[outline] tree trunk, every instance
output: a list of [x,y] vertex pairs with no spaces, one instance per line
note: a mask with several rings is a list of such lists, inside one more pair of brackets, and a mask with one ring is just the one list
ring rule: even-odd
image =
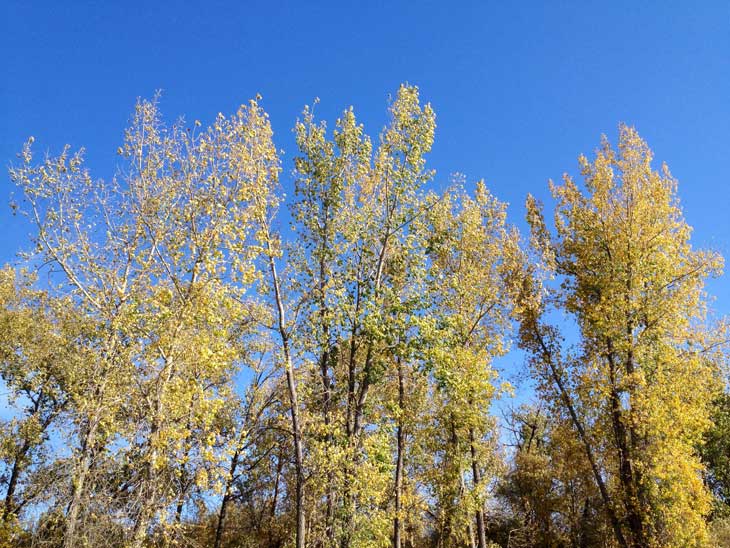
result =
[[[295,492],[296,502],[296,519],[297,523],[296,532],[296,548],[304,548],[305,544],[305,530],[304,495],[304,476],[303,453],[301,434],[298,411],[298,402],[296,390],[296,386],[290,358],[286,356],[287,368],[286,374],[289,391],[291,408],[291,415],[295,452],[296,488]],[[288,355],[288,349],[284,352]]]
[[93,447],[98,425],[98,417],[94,417],[89,422],[86,433],[82,441],[79,465],[72,479],[72,493],[71,500],[68,507],[66,517],[66,529],[64,535],[63,548],[74,548],[77,546],[76,537],[76,528],[84,494],[86,480],[91,467]]
[[[476,448],[474,431],[470,428],[469,432],[470,450],[471,455],[472,477],[475,491],[478,491],[481,485],[481,472],[479,466],[478,457]],[[486,534],[485,525],[484,506],[480,499],[479,506],[476,511],[476,523],[478,548],[486,548]]]
[[403,415],[405,404],[404,374],[401,360],[398,358],[398,396],[399,408],[397,432],[397,454],[395,476],[395,508],[393,542],[394,548],[401,548],[401,530],[402,526],[401,519],[401,514],[402,510],[401,505],[402,478],[403,472],[404,448],[405,444],[403,426]]
[[[333,441],[333,436],[330,430],[330,408],[331,392],[329,370],[330,351],[327,336],[328,330],[326,325],[324,325],[325,339],[325,345],[327,345],[322,354],[320,361],[320,373],[323,390],[322,401],[322,412],[324,425],[326,430],[325,439],[325,456],[328,457]],[[331,474],[327,473],[325,527],[325,535],[330,545],[334,539],[334,488]]]
[[[141,502],[141,507],[133,528],[132,540],[130,544],[131,548],[142,548],[148,529],[153,517],[154,512],[153,507],[157,501],[156,474],[152,464],[156,459],[153,451],[153,456],[146,465],[146,469],[140,487],[139,498]],[[154,435],[156,430],[151,434]]]
[[20,474],[21,460],[24,459],[30,445],[27,439],[26,439],[14,459],[9,480],[4,503],[3,516],[3,521],[7,521],[12,514],[15,506],[14,496],[18,478]]
[[147,532],[151,519],[151,513],[148,504],[144,504],[140,514],[135,522],[135,525],[133,531],[131,546],[133,548],[142,548],[144,540],[147,536]]
[[190,409],[186,425],[186,429],[189,433],[184,442],[185,447],[181,461],[180,472],[180,491],[178,495],[178,501],[176,506],[175,523],[180,524],[182,520],[182,514],[184,507],[186,497],[190,487],[190,483],[186,466],[193,442],[192,425],[193,427],[193,415],[195,400],[194,396],[190,403]]
[[[322,341],[323,347],[320,359],[320,374],[322,386],[322,412],[324,425],[326,430],[325,439],[325,455],[327,456],[332,445],[333,437],[330,427],[331,383],[329,372],[331,353],[329,336],[328,311],[326,295],[326,289],[329,272],[326,256],[328,249],[329,221],[328,209],[325,205],[323,228],[322,232],[323,238],[320,251],[319,268],[319,293],[318,298],[320,326],[322,330]],[[326,491],[325,536],[331,545],[334,540],[334,491],[332,475],[328,473]]]
[[160,353],[165,364],[157,381],[156,388],[155,408],[148,441],[151,452],[146,464],[146,469],[140,487],[141,508],[134,526],[131,548],[141,548],[146,537],[148,528],[156,512],[155,506],[160,504],[159,498],[161,494],[158,485],[158,475],[154,464],[157,460],[158,454],[156,442],[163,424],[163,400],[162,395],[164,388],[174,376],[176,362],[172,359],[160,347]]
[[286,320],[282,295],[274,258],[269,239],[269,263],[277,310],[278,324],[278,329],[281,340],[290,404],[290,412],[295,453],[295,467],[296,481],[295,494],[296,516],[296,548],[304,548],[306,535],[304,505],[304,471],[302,437],[301,427],[299,414],[297,390],[289,344],[289,336],[286,326]]
[[228,506],[231,496],[231,491],[238,465],[239,453],[237,449],[232,456],[228,480],[227,480],[224,494],[222,499],[217,522],[214,544],[214,548],[220,548],[225,520]]
[[[5,498],[3,512],[3,521],[7,521],[15,509],[15,502],[14,497],[19,477],[23,467],[23,462],[31,446],[30,440],[26,436],[23,440],[22,445],[16,453],[14,458]],[[43,397],[41,392],[34,402],[31,418],[38,414]],[[44,432],[50,422],[50,416],[47,420],[40,421]]]
[[[637,480],[632,461],[632,449],[624,420],[620,399],[616,382],[616,367],[612,342],[608,339],[607,344],[608,349],[607,353],[611,385],[610,396],[612,425],[619,463],[619,477],[623,492],[623,500],[626,513],[626,520],[632,536],[632,542],[638,546],[645,546],[647,540],[643,521],[638,489]],[[632,373],[630,366],[626,368],[628,374]]]
[[[274,484],[274,492],[272,498],[270,509],[270,517],[273,521],[276,515],[276,510],[278,505],[279,489],[283,465],[281,450],[280,450],[277,456],[277,461],[276,474]],[[269,531],[268,548],[279,548],[282,543],[280,538],[274,538],[273,527],[269,527]]]
[[[470,548],[477,548],[477,545],[475,537],[474,524],[470,519],[467,526],[469,539],[470,545],[469,543]],[[463,473],[461,476],[461,489],[462,493],[466,492],[466,484]]]
[[631,548],[623,532],[622,524],[616,513],[613,502],[610,496],[594,454],[593,447],[579,418],[570,395],[565,387],[560,373],[553,359],[552,353],[544,339],[540,327],[534,319],[530,323],[530,329],[533,330],[540,354],[548,368],[551,380],[555,385],[568,412],[573,425],[583,446],[604,505],[604,509],[614,532],[618,544],[623,548]]

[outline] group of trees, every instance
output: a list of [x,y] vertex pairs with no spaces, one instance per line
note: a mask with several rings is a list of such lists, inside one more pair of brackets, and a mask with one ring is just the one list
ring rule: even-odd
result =
[[[156,101],[139,101],[119,153],[122,165],[111,181],[91,179],[80,152],[34,159],[29,140],[9,174],[22,195],[18,208],[34,226],[32,245],[21,265],[0,270],[0,372],[10,407],[0,433],[1,541],[10,546],[239,547],[659,547],[718,546],[730,536],[730,406],[724,377],[727,328],[707,319],[704,279],[719,274],[723,261],[716,253],[693,250],[668,169],[652,170],[652,154],[633,128],[621,126],[617,150],[604,140],[593,161],[581,156],[582,186],[568,178],[551,188],[557,203],[553,229],[532,197],[527,202],[530,237],[527,244],[507,221],[506,208],[480,181],[470,193],[458,181],[445,192],[435,194],[425,159],[434,141],[435,113],[420,101],[417,88],[403,85],[389,105],[389,121],[374,143],[349,108],[331,130],[307,108],[295,126],[294,195],[282,204],[280,164],[267,115],[255,100],[204,129],[200,123],[164,125]],[[494,402],[509,389],[494,365],[514,341],[524,352],[536,389],[533,402],[496,418]]]

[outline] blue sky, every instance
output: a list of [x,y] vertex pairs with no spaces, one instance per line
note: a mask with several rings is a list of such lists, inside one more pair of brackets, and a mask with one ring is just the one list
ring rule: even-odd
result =
[[[12,162],[28,135],[36,138],[36,150],[58,152],[64,143],[87,148],[87,161],[95,177],[108,178],[114,173],[117,147],[136,99],[163,89],[162,110],[171,119],[183,113],[188,120],[210,121],[217,112],[229,113],[259,92],[271,117],[278,146],[284,150],[284,189],[290,189],[294,145],[291,129],[303,106],[319,96],[318,114],[330,120],[351,104],[372,135],[384,125],[387,96],[402,82],[417,84],[436,110],[438,128],[430,165],[437,170],[436,187],[446,187],[453,172],[464,173],[470,182],[483,178],[498,197],[509,202],[511,219],[522,227],[524,196],[530,191],[548,202],[547,179],[577,172],[576,155],[594,151],[603,132],[615,140],[619,121],[635,125],[661,161],[666,161],[680,182],[679,193],[697,246],[714,248],[730,258],[730,4],[722,1],[682,2],[280,2],[34,2],[5,0],[0,9],[1,52],[0,107],[3,123],[0,152],[3,168]],[[12,188],[5,169],[0,175],[0,263],[8,262],[25,242],[29,228],[6,207]],[[710,284],[718,314],[730,314],[730,285],[727,276]]]

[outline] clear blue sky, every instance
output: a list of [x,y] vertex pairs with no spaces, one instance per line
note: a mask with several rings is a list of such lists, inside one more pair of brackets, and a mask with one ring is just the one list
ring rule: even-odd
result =
[[[445,187],[452,172],[462,172],[472,181],[483,177],[496,195],[509,203],[512,220],[522,225],[524,197],[529,191],[547,200],[547,178],[558,179],[565,170],[576,174],[576,155],[594,151],[603,132],[615,139],[619,121],[635,125],[661,161],[666,161],[680,182],[680,196],[697,245],[713,247],[730,259],[730,7],[728,1],[670,2],[337,2],[58,2],[4,0],[0,9],[2,51],[0,157],[6,167],[29,135],[35,136],[37,149],[58,152],[64,143],[87,148],[88,163],[96,177],[107,178],[114,173],[115,153],[136,98],[163,89],[162,109],[167,116],[210,121],[217,112],[229,113],[257,93],[262,94],[284,156],[284,187],[288,190],[294,150],[291,128],[302,107],[319,96],[318,113],[331,120],[350,104],[373,135],[385,122],[386,97],[403,81],[419,85],[424,99],[435,106],[438,128],[430,165],[438,171],[436,186]],[[29,230],[6,206],[12,189],[5,171],[0,177],[0,263],[11,261]],[[717,313],[730,314],[730,276],[710,284]]]

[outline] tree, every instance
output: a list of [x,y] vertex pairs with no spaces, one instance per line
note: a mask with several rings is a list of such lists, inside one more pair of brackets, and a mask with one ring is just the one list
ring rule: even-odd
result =
[[[407,318],[418,305],[414,295],[423,255],[418,252],[412,221],[422,213],[421,189],[432,175],[425,168],[425,155],[431,148],[436,119],[429,105],[420,106],[417,87],[403,85],[389,107],[390,120],[375,151],[351,108],[337,121],[333,137],[328,139],[325,124],[316,122],[309,108],[294,129],[301,154],[296,160],[296,197],[293,212],[302,248],[292,249],[290,263],[297,292],[302,296],[298,343],[302,369],[312,371],[307,430],[312,433],[307,440],[313,469],[326,486],[321,494],[324,506],[322,544],[351,546],[356,529],[360,538],[381,543],[390,536],[376,525],[388,521],[382,507],[390,477],[390,468],[371,456],[385,452],[387,415],[383,412],[389,367],[403,367],[409,351]],[[363,523],[357,523],[358,510],[362,511]]]
[[[532,230],[532,240],[548,277],[557,277],[561,285],[543,285],[539,278],[529,275],[516,285],[521,346],[529,351],[540,393],[555,409],[565,413],[579,439],[601,497],[605,514],[619,546],[696,546],[706,542],[705,516],[709,510],[710,498],[700,479],[701,466],[695,447],[709,425],[709,405],[717,389],[718,373],[711,357],[722,337],[705,322],[704,278],[719,274],[722,262],[716,253],[692,250],[689,227],[684,220],[676,196],[677,184],[665,166],[658,172],[651,169],[652,154],[634,129],[621,125],[618,150],[614,150],[605,138],[593,162],[582,156],[579,160],[586,190],[582,191],[567,174],[562,185],[550,185],[557,202],[554,236],[548,232],[540,206],[533,198],[528,198],[528,217]],[[580,342],[574,352],[563,351],[558,329],[549,325],[547,311],[552,308],[571,314],[580,330]]]
[[[474,198],[464,194],[446,194],[436,199],[428,215],[428,254],[430,259],[429,288],[433,302],[431,314],[423,320],[424,336],[428,341],[427,364],[436,380],[438,404],[433,422],[437,425],[432,440],[440,440],[441,447],[433,447],[434,455],[440,455],[440,462],[434,463],[436,488],[442,500],[459,501],[449,510],[450,504],[440,504],[444,522],[444,545],[450,545],[450,536],[464,544],[466,530],[475,531],[478,548],[486,547],[485,509],[486,488],[498,470],[494,436],[495,426],[490,407],[496,396],[497,373],[492,367],[493,360],[506,353],[510,320],[510,297],[504,281],[518,248],[518,235],[506,225],[506,207],[490,194],[483,182],[478,182]],[[464,490],[464,478],[468,468],[470,492]],[[467,526],[455,529],[458,516]]]
[[[120,152],[126,163],[122,181],[94,181],[83,167],[81,153],[69,157],[68,151],[34,166],[29,142],[22,153],[22,165],[11,170],[11,177],[22,189],[29,214],[37,229],[34,241],[41,258],[58,269],[53,277],[54,291],[70,294],[70,302],[94,324],[85,349],[91,356],[85,368],[74,371],[80,378],[71,396],[78,443],[70,479],[70,499],[65,516],[64,546],[75,546],[82,512],[92,516],[94,506],[87,501],[89,475],[112,453],[126,476],[111,490],[124,493],[126,511],[134,524],[130,544],[141,547],[153,521],[167,522],[167,506],[185,500],[168,487],[182,471],[179,465],[195,454],[205,462],[215,458],[216,418],[227,397],[231,376],[244,357],[243,339],[252,322],[252,306],[245,301],[245,292],[256,279],[255,260],[261,248],[255,239],[256,224],[266,206],[270,188],[260,167],[268,161],[260,144],[271,134],[264,114],[254,100],[229,118],[219,115],[213,125],[200,133],[185,128],[181,122],[169,128],[162,123],[156,102],[140,101]],[[198,474],[198,482],[207,483],[204,475]]]
[[730,395],[725,391],[716,396],[712,403],[711,412],[712,425],[706,432],[700,450],[702,460],[706,467],[705,480],[710,490],[715,496],[716,507],[712,512],[719,516],[730,516]]
[[292,208],[300,247],[292,250],[292,267],[295,271],[299,290],[308,297],[303,298],[298,329],[302,337],[301,353],[311,369],[310,388],[305,396],[308,401],[308,425],[311,460],[309,464],[322,489],[312,493],[312,499],[324,503],[324,515],[313,524],[313,543],[334,546],[337,536],[338,493],[342,490],[343,451],[341,447],[343,418],[342,391],[339,363],[346,330],[346,309],[341,302],[352,274],[348,269],[356,233],[353,224],[353,202],[359,185],[369,176],[372,148],[369,139],[357,123],[352,108],[345,112],[337,122],[333,138],[328,138],[326,124],[315,120],[312,107],[306,109],[294,129],[300,154],[295,160],[296,171],[295,190],[296,199]]
[[73,373],[83,359],[83,350],[75,342],[83,338],[88,326],[66,299],[50,299],[46,292],[32,289],[34,278],[26,273],[6,268],[0,271],[0,376],[9,393],[8,400],[17,407],[19,412],[15,417],[3,424],[0,444],[2,457],[4,498],[2,508],[3,531],[8,534],[21,511],[41,499],[44,490],[51,486],[34,483],[32,476],[42,474],[43,464],[49,453],[48,443],[52,427],[61,420],[68,403],[69,394],[68,385],[73,382]]

